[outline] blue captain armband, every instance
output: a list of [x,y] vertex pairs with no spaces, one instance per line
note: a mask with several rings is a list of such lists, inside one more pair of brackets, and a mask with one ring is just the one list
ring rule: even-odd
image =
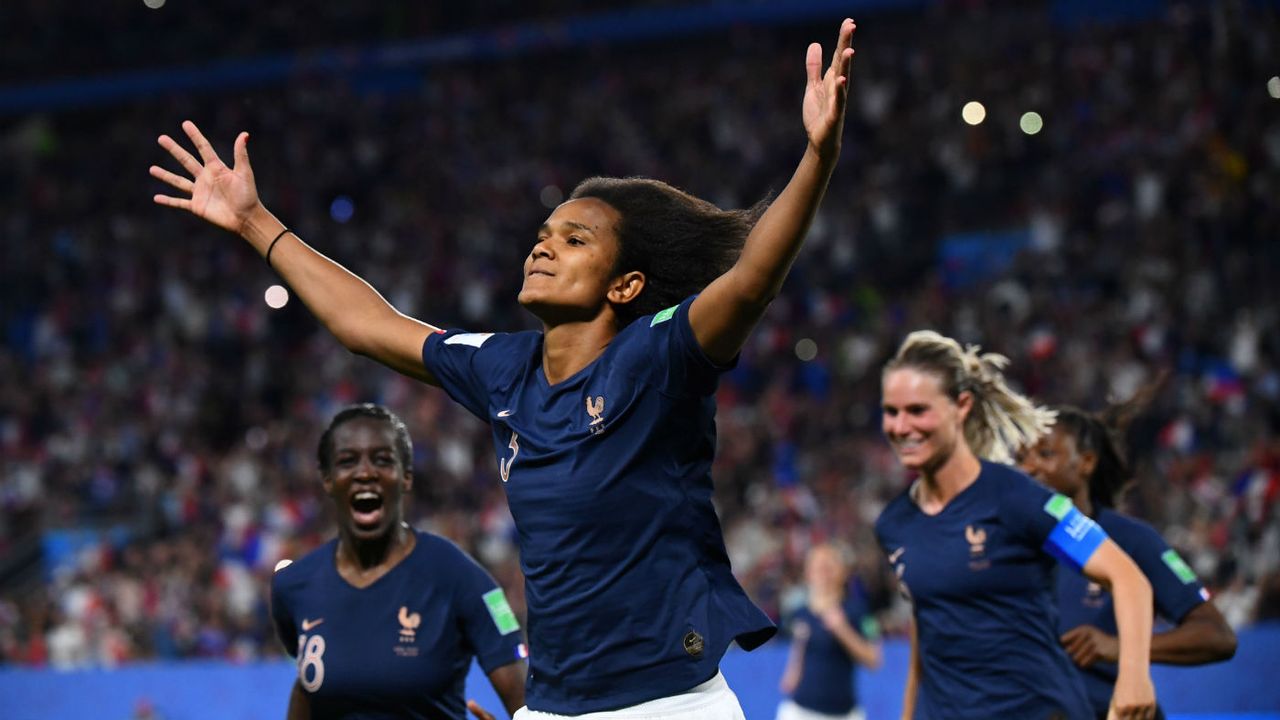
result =
[[1058,520],[1057,524],[1044,542],[1043,548],[1060,561],[1079,572],[1097,549],[1108,537],[1105,531],[1093,520],[1079,511],[1069,499],[1060,494],[1055,494],[1044,504],[1044,511]]

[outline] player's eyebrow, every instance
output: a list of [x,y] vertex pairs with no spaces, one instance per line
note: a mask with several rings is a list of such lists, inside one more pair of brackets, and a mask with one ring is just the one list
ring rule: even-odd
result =
[[[559,224],[567,228],[581,230],[595,235],[595,231],[591,226],[575,221],[570,220],[560,221]],[[539,234],[546,233],[551,231],[551,224],[545,221],[539,228]]]

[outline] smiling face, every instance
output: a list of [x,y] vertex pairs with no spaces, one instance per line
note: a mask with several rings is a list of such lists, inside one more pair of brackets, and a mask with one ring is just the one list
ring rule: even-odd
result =
[[524,282],[518,298],[522,305],[548,324],[595,318],[612,302],[624,302],[637,295],[640,287],[632,287],[637,276],[642,287],[643,276],[636,273],[614,274],[620,245],[615,231],[622,216],[612,207],[597,198],[579,198],[560,205],[539,229],[537,241],[524,263]]
[[392,531],[403,520],[402,497],[412,488],[412,472],[403,465],[395,447],[396,433],[392,425],[386,421],[368,417],[355,417],[334,428],[332,432],[332,464],[323,477],[325,491],[335,502],[339,527],[350,537],[360,541],[380,538]]
[[952,455],[959,443],[965,442],[963,435],[963,424],[972,406],[972,393],[962,392],[955,401],[942,391],[940,377],[914,367],[905,366],[890,370],[882,377],[882,429],[901,463],[908,469],[925,472],[931,472],[942,466]]
[[1065,427],[1057,426],[1023,454],[1020,460],[1020,467],[1039,481],[1054,490],[1074,499],[1088,488],[1088,479],[1096,465],[1096,454],[1090,452],[1080,453],[1075,435]]

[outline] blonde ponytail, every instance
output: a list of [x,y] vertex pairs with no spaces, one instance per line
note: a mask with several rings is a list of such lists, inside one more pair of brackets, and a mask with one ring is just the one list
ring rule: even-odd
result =
[[1039,405],[1008,387],[1003,372],[1009,361],[1007,357],[996,353],[981,353],[977,345],[962,346],[955,340],[933,331],[925,330],[909,333],[893,359],[886,365],[885,372],[904,367],[911,367],[932,373],[941,379],[943,392],[956,401],[963,392],[970,392],[975,400],[964,425],[964,437],[975,455],[996,462],[1012,464],[1019,449],[1033,444],[1052,427],[1057,413]]

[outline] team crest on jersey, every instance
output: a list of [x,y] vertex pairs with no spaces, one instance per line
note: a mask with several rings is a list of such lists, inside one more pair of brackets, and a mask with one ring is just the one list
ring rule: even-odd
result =
[[598,396],[593,399],[589,394],[586,398],[586,410],[591,419],[588,429],[593,435],[601,433],[604,428],[604,419],[603,415],[605,406],[605,401],[603,396]]
[[983,528],[968,524],[965,529],[965,538],[970,547],[969,568],[974,571],[987,569],[990,565],[990,561],[985,555],[985,544],[987,540],[987,533]]
[[413,657],[418,655],[418,649],[414,644],[416,640],[416,630],[422,621],[419,613],[409,613],[407,606],[401,606],[398,615],[398,620],[400,625],[398,637],[399,643],[395,648],[395,653],[403,657]]

